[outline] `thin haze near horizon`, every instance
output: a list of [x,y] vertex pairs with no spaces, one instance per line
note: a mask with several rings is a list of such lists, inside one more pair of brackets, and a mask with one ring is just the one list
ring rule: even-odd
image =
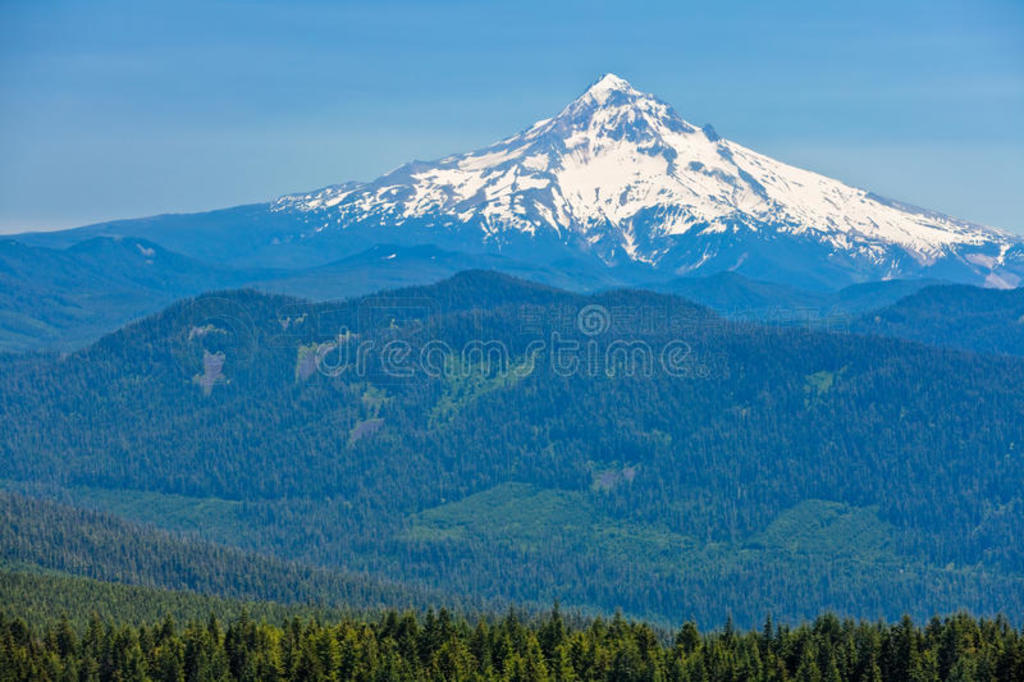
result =
[[890,3],[749,2],[620,4],[597,2],[542,3],[184,2],[174,3],[0,2],[0,233],[72,227],[102,220],[227,207],[352,179],[369,180],[402,163],[477,148],[554,114],[602,73],[614,72],[668,102],[694,124],[712,123],[722,135],[770,156],[891,197],[989,225],[1024,234],[1024,4],[1017,0],[936,0]]

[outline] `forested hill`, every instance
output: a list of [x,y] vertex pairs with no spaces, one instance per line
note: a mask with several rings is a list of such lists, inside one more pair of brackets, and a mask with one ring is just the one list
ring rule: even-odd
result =
[[414,589],[363,576],[315,568],[176,535],[126,521],[102,512],[78,510],[56,503],[0,492],[0,565],[34,568],[108,582],[185,591],[199,595],[217,596],[250,601],[323,608],[349,612],[376,610],[384,607],[424,609],[441,600],[466,612],[478,611],[484,605],[429,591]]
[[1024,612],[1024,461],[1019,454],[1024,438],[1024,360],[968,354],[889,339],[731,322],[673,296],[626,290],[583,296],[484,272],[468,272],[441,283],[331,305],[247,292],[224,292],[184,301],[66,357],[6,357],[0,376],[0,459],[6,488],[41,495],[311,564],[365,571],[399,581],[422,581],[451,593],[626,611],[667,623],[690,617],[717,624],[730,611],[740,624],[758,623],[768,611],[790,621],[828,609],[867,618],[970,608],[977,613]]
[[927,287],[894,303],[864,315],[852,326],[853,330],[862,333],[883,334],[938,345],[973,350],[979,352],[1024,355],[1024,289],[997,290],[958,285]]

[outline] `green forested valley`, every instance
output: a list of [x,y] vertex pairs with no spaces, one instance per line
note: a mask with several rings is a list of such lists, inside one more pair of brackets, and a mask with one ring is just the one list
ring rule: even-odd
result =
[[[767,614],[793,624],[832,610],[842,617],[920,620],[965,608],[981,618],[1024,613],[1024,418],[1024,360],[1008,355],[970,353],[891,338],[731,321],[677,297],[638,291],[611,291],[585,297],[486,272],[467,272],[433,286],[394,291],[344,302],[316,304],[246,291],[216,293],[181,302],[73,354],[0,357],[0,484],[5,492],[5,558],[81,576],[237,598],[303,603],[333,590],[323,582],[369,575],[421,605],[415,594],[446,595],[451,606],[496,603],[564,604],[589,615],[615,611],[669,628],[686,619],[713,629],[731,615],[738,628],[757,627]],[[259,566],[277,576],[265,585],[238,583],[223,569],[178,583],[147,564],[133,532],[147,541],[200,543],[212,566]],[[75,529],[81,522],[117,549],[101,562]],[[362,582],[347,589],[357,604],[388,604]],[[125,521],[138,531],[107,532]],[[45,500],[47,508],[9,500]]]

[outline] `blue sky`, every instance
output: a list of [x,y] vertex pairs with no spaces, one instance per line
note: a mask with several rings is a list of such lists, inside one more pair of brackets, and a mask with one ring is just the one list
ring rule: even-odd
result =
[[370,179],[412,158],[428,159],[485,145],[556,112],[602,73],[612,71],[673,104],[683,117],[697,124],[712,122],[719,133],[759,151],[904,201],[1024,233],[1024,3],[1020,0],[964,0],[816,2],[491,2],[48,2],[0,0],[0,231],[68,227],[105,219],[226,207],[351,179]]

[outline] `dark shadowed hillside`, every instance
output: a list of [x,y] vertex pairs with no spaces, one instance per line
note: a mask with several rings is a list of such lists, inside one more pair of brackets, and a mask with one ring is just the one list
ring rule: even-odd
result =
[[900,337],[930,344],[973,350],[978,352],[1024,355],[1024,289],[997,290],[958,285],[929,287],[878,310],[865,315],[852,326],[858,332]]

